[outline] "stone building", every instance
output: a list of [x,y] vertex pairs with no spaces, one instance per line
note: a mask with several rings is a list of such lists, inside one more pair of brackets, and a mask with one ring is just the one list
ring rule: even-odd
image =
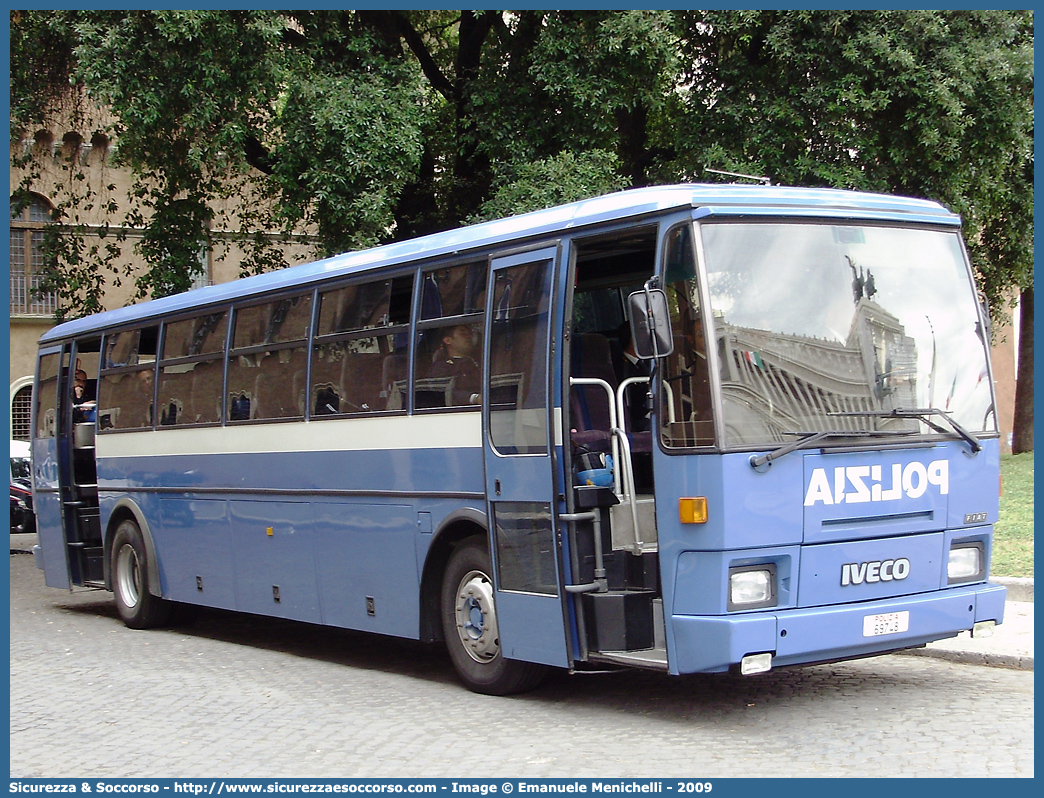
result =
[[[10,156],[10,186],[14,189],[32,172],[30,204],[15,215],[12,201],[10,264],[10,429],[12,438],[28,440],[31,405],[31,388],[38,338],[53,325],[57,296],[37,292],[43,265],[42,247],[46,225],[51,224],[54,206],[87,187],[94,193],[91,203],[80,206],[77,230],[88,239],[87,245],[113,240],[117,229],[126,235],[116,269],[132,269],[144,263],[133,247],[143,231],[124,224],[132,182],[130,170],[115,164],[118,142],[105,132],[110,126],[101,111],[77,115],[83,120],[75,127],[56,123],[49,128],[22,131],[20,136],[13,136]],[[238,227],[234,208],[222,208],[228,213],[215,213],[216,224],[199,244],[200,273],[196,279],[196,287],[235,280],[239,275],[245,252],[238,241],[246,231]],[[312,259],[314,238],[304,232],[281,244],[285,260],[290,264]],[[103,303],[110,309],[130,303],[134,293],[133,280],[124,278],[118,286],[108,274]],[[107,212],[113,202],[118,209],[115,213]],[[28,158],[28,167],[21,165]]]

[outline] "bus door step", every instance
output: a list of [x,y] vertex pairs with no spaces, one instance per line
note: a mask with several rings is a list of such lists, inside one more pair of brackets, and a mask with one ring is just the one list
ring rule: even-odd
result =
[[592,653],[589,658],[590,662],[604,663],[633,668],[639,668],[664,671],[668,671],[668,664],[666,648],[654,648],[631,652],[625,651]]
[[98,508],[92,508],[88,507],[80,510],[76,513],[77,523],[78,540],[97,545],[102,541],[99,512]]
[[70,551],[70,555],[79,566],[79,580],[73,580],[78,584],[86,586],[97,586],[104,587],[104,550],[102,546],[91,546],[81,542],[71,542],[67,544]]
[[654,601],[656,594],[651,591],[617,591],[598,593],[586,593],[582,595],[585,622],[590,650],[599,652],[644,650],[653,648],[656,637],[654,631]]
[[639,536],[635,535],[634,518],[629,500],[625,499],[614,506],[610,507],[611,521],[611,540],[613,550],[623,550],[635,553],[654,552],[658,549],[657,533],[655,521],[655,505],[653,496],[636,496],[635,505],[638,522]]

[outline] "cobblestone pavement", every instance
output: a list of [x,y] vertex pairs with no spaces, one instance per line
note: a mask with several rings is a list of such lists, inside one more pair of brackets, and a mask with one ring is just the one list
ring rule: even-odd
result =
[[442,649],[412,642],[215,611],[203,611],[193,627],[135,632],[118,622],[110,594],[46,589],[30,554],[11,554],[11,776],[16,777],[589,777],[921,776],[970,777],[1033,776],[1033,673],[900,655],[771,673],[756,677],[670,677],[642,672],[554,677],[537,691],[515,698],[480,697],[461,688]]

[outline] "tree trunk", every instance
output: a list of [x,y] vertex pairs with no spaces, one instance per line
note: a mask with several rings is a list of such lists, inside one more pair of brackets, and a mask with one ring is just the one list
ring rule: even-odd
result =
[[477,211],[483,201],[489,197],[492,180],[490,159],[481,149],[476,133],[472,94],[479,77],[483,49],[487,38],[492,29],[494,16],[491,12],[462,11],[458,28],[458,44],[455,62],[454,94],[456,110],[455,118],[456,150],[452,168],[453,180],[447,205],[447,227],[457,226],[465,219]]
[[1018,367],[1018,377],[1016,386],[1013,431],[1012,453],[1016,454],[1034,451],[1034,368],[1033,341],[1034,319],[1033,286],[1021,291],[1020,300]]
[[638,103],[634,109],[619,108],[616,112],[619,139],[618,152],[621,163],[621,171],[628,177],[631,189],[646,186],[648,182],[645,168],[648,155],[647,144],[647,135],[648,113],[644,104]]

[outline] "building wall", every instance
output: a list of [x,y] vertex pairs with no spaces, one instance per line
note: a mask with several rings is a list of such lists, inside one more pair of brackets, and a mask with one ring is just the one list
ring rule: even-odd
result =
[[[142,231],[125,226],[124,215],[130,207],[131,172],[116,165],[114,159],[118,144],[103,132],[111,122],[100,109],[89,110],[75,129],[58,123],[33,131],[23,131],[11,146],[10,185],[16,188],[28,175],[33,174],[29,189],[53,207],[88,185],[96,194],[90,205],[81,206],[75,221],[87,230],[88,245],[106,243],[99,235],[104,228],[121,228],[128,236],[121,244],[122,254],[115,266],[118,273],[133,273],[145,265],[133,248]],[[206,274],[200,284],[227,282],[238,278],[246,253],[234,240],[238,234],[252,231],[239,229],[234,202],[257,203],[257,197],[240,196],[229,205],[215,208],[215,219],[225,219],[222,229],[211,229],[208,245],[201,248],[201,262],[205,262]],[[26,384],[31,384],[38,338],[55,324],[51,315],[29,315],[17,313],[13,302],[9,329],[11,401]],[[133,302],[134,280],[125,276],[117,286],[115,274],[106,274],[104,304],[109,310]],[[303,229],[288,243],[279,244],[288,263],[304,262],[313,258],[315,236]],[[33,156],[27,169],[18,162],[26,156]],[[118,207],[114,213],[106,210],[112,201]]]

